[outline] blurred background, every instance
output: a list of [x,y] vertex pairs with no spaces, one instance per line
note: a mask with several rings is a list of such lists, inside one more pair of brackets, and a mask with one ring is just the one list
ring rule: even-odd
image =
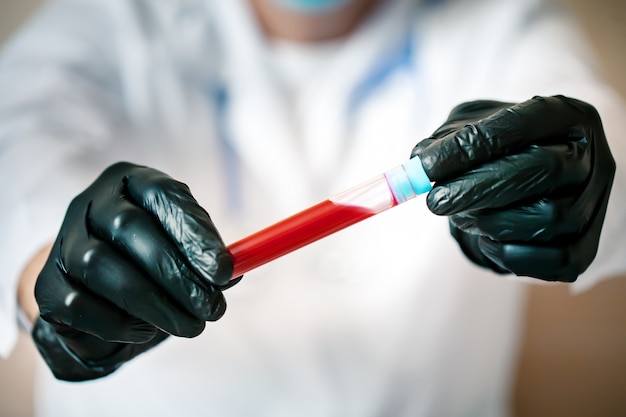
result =
[[[515,408],[520,416],[569,416],[626,416],[626,278],[620,278],[602,283],[583,295],[571,296],[564,285],[541,285],[533,288],[529,300],[529,309],[519,368],[520,381],[515,394]],[[626,0],[558,0],[572,9],[595,49],[608,81],[626,98]],[[0,417],[29,417],[33,415],[32,396],[32,384],[37,352],[27,336],[22,335],[16,350],[8,360],[0,360]],[[41,4],[44,0],[0,0],[0,47]],[[601,347],[602,356],[591,356],[588,352],[599,351],[594,346]]]

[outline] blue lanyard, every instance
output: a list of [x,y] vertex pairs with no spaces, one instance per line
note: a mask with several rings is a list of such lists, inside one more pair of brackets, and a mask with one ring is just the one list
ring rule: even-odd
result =
[[417,55],[415,52],[415,41],[413,32],[407,32],[403,40],[395,50],[391,51],[391,53],[369,72],[365,76],[352,92],[349,100],[348,109],[348,117],[352,118],[357,113],[361,106],[385,81],[393,72],[400,70],[408,70],[410,71],[415,69],[415,58]]
[[230,97],[224,84],[218,84],[209,88],[208,94],[211,98],[214,104],[215,112],[215,129],[218,148],[223,166],[227,193],[227,209],[234,214],[239,213],[243,207],[242,196],[242,185],[241,162],[239,157],[232,144],[231,136],[231,132],[228,126],[228,113],[230,106]]

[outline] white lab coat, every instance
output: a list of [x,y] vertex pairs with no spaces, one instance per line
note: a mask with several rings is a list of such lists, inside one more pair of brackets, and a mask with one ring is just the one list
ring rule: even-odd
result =
[[[186,183],[211,216],[228,243],[405,161],[413,145],[441,124],[454,104],[483,97],[519,102],[537,94],[565,94],[591,102],[601,110],[609,137],[619,138],[616,124],[624,113],[616,97],[597,78],[579,35],[543,1],[391,1],[343,44],[326,45],[326,51],[295,51],[296,69],[289,69],[289,53],[262,40],[244,1],[64,0],[50,3],[7,47],[0,61],[0,235],[0,264],[4,267],[0,288],[0,352],[7,354],[15,341],[15,282],[26,260],[44,243],[54,239],[69,201],[113,161],[128,160],[158,168]],[[37,387],[37,408],[40,416],[209,416],[506,416],[522,315],[525,283],[475,267],[462,254],[448,232],[447,219],[432,215],[418,198],[251,272],[226,294],[229,305],[226,315],[194,340],[171,338],[104,379],[78,384],[55,381],[42,364]],[[624,225],[617,207],[623,207],[624,183],[619,170],[598,259],[576,284],[583,288],[612,273],[623,271]],[[622,144],[612,143],[619,164]]]

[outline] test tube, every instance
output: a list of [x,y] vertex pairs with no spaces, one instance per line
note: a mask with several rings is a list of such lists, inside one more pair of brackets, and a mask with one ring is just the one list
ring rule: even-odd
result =
[[427,192],[432,188],[431,181],[425,173],[419,158],[415,157],[407,162],[349,189],[233,243],[228,246],[234,264],[233,279],[258,267],[320,239],[411,199],[417,195]]

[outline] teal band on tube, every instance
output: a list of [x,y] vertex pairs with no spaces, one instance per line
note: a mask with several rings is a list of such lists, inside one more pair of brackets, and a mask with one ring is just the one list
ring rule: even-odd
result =
[[414,157],[402,165],[407,174],[409,180],[413,189],[416,194],[421,194],[430,191],[432,188],[431,180],[430,180],[425,172],[420,160],[418,157]]
[[385,173],[385,178],[397,204],[402,203],[412,198],[416,195],[413,189],[403,166],[399,166],[386,172]]
[[385,178],[397,204],[402,203],[418,195],[431,190],[432,186],[430,180],[424,170],[420,160],[416,156],[414,158],[400,166],[394,168],[384,173]]

